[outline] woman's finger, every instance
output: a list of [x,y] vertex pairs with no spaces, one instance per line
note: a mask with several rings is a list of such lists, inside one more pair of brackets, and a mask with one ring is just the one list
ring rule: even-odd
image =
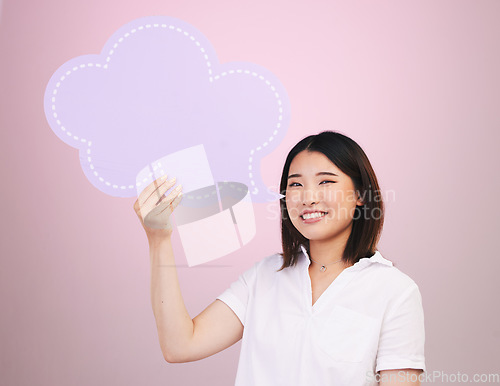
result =
[[176,179],[174,176],[171,180],[166,180],[166,175],[165,178],[162,177],[154,181],[145,188],[143,192],[142,191],[138,198],[139,200],[139,204],[142,206],[151,201],[155,201],[152,203],[153,207],[156,205],[166,191],[168,191],[171,187],[175,185]]
[[[172,185],[165,183],[157,189],[141,207],[141,213],[143,217],[153,211],[159,212],[158,208],[161,203],[170,198],[163,196]],[[156,199],[159,195],[160,199]]]
[[140,196],[136,198],[142,198],[142,201],[151,195],[152,192],[160,185],[164,182],[166,181],[168,176],[166,174],[149,183],[149,185],[145,187],[143,191],[138,195]]
[[169,212],[170,215],[177,206],[182,199],[182,187],[183,186],[179,185],[166,197],[157,205],[162,208],[160,214],[164,212],[164,211],[168,209],[170,213]]
[[182,199],[183,198],[182,191],[181,191],[173,200],[171,205],[172,211],[176,208]]
[[[175,184],[176,180],[175,178],[171,178],[173,179],[163,181],[158,185],[151,191],[147,192],[149,193],[148,195],[144,195],[144,199],[143,204],[149,201],[154,201],[156,204],[160,199],[164,192],[165,192],[171,187]],[[163,193],[160,192],[163,191]]]
[[158,187],[147,199],[143,205],[145,207],[149,210],[154,207],[165,198],[165,196],[166,192],[172,188],[175,184],[176,181],[175,178],[168,181],[167,181]]

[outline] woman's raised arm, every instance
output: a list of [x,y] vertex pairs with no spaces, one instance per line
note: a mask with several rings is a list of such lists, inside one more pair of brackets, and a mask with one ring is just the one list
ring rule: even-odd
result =
[[243,327],[239,319],[229,307],[220,300],[216,300],[194,319],[190,317],[185,306],[180,289],[171,240],[172,228],[169,221],[170,215],[181,200],[181,190],[179,186],[166,196],[163,195],[175,185],[175,179],[168,181],[163,176],[150,184],[139,196],[134,205],[134,209],[138,216],[146,232],[149,244],[151,271],[151,299],[153,311],[155,317],[161,349],[166,361],[173,363],[195,361],[212,355],[234,344],[242,337]]

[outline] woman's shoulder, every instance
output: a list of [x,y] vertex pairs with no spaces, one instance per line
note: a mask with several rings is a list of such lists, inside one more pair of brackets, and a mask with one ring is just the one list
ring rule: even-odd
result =
[[374,263],[370,264],[370,268],[367,273],[380,284],[381,283],[390,288],[395,292],[403,291],[411,287],[418,287],[418,286],[414,279],[408,274],[404,272],[398,267],[397,267],[389,260],[385,258],[377,251],[377,256]]
[[273,270],[275,271],[280,269],[278,268],[281,268],[283,262],[283,258],[281,253],[276,253],[265,257],[256,263],[256,266],[257,270],[268,271]]

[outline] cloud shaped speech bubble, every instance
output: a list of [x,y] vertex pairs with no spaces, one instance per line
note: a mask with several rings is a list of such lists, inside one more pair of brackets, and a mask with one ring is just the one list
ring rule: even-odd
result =
[[179,19],[163,16],[153,16],[135,20],[122,27],[112,35],[99,55],[84,55],[68,61],[53,74],[47,86],[44,100],[46,117],[54,133],[66,143],[79,149],[81,166],[89,181],[102,192],[117,197],[131,197],[137,195],[137,174],[153,161],[171,153],[202,144],[205,149],[215,181],[235,181],[248,185],[253,200],[262,202],[274,198],[262,181],[260,174],[260,163],[263,156],[271,152],[284,137],[290,119],[290,104],[284,87],[271,72],[256,64],[244,62],[219,63],[213,48],[207,39],[193,27]]

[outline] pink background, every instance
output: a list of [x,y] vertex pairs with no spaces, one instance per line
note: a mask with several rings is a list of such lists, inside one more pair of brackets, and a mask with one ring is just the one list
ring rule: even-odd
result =
[[[387,218],[379,250],[418,283],[421,290],[425,312],[427,370],[448,373],[500,373],[500,355],[498,227],[499,207],[495,197],[499,190],[500,66],[500,2],[495,0],[403,1],[234,1],[130,1],[4,0],[0,5],[0,117],[2,188],[0,361],[0,383],[7,385],[232,385],[236,371],[240,344],[198,363],[168,364],[162,358],[149,296],[149,261],[146,237],[132,209],[134,199],[111,198],[91,186],[81,170],[76,150],[62,143],[49,128],[43,112],[43,94],[49,78],[60,65],[76,56],[98,53],[111,34],[122,25],[138,17],[161,14],[180,18],[200,30],[213,44],[221,62],[248,61],[267,67],[286,87],[292,104],[291,126],[284,142],[262,165],[265,182],[276,187],[286,152],[300,137],[327,129],[340,130],[353,138],[365,149],[376,171],[383,190],[394,192],[387,204]],[[193,317],[216,298],[237,276],[256,261],[280,250],[279,227],[275,203],[256,205],[257,237],[239,252],[216,261],[219,267],[178,268],[187,307]],[[178,241],[176,249],[179,265],[186,264]]]

